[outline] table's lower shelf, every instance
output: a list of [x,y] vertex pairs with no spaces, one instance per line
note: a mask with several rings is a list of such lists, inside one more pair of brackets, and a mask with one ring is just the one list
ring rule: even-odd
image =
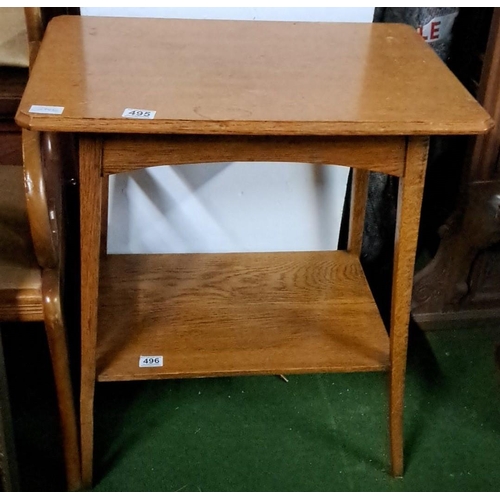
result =
[[[312,252],[225,254],[109,255],[101,263],[97,373],[98,380],[105,381],[257,374],[371,371],[386,370],[389,364],[389,340],[357,257],[342,251],[330,252]],[[163,367],[139,368],[140,355],[163,356]]]

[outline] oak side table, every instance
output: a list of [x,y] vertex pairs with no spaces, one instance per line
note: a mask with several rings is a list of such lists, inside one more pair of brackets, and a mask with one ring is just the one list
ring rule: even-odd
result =
[[[95,382],[214,376],[334,372],[389,371],[390,384],[389,413],[392,474],[403,474],[403,397],[411,290],[429,135],[486,133],[493,121],[411,27],[394,24],[348,24],[102,18],[62,16],[50,23],[15,120],[20,126],[40,132],[77,133],[79,140],[81,267],[81,444],[84,483],[92,484],[94,386]],[[224,161],[292,161],[343,165],[355,168],[348,250],[327,252],[155,255],[106,255],[104,244],[107,219],[106,192],[108,175],[151,166]],[[369,170],[399,177],[399,191],[390,332],[386,332],[359,262]]]

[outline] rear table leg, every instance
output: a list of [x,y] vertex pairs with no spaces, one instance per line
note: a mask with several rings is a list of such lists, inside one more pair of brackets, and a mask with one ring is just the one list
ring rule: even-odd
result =
[[367,199],[369,176],[369,170],[353,169],[352,181],[350,214],[348,244],[348,251],[360,256],[362,247],[364,225]]

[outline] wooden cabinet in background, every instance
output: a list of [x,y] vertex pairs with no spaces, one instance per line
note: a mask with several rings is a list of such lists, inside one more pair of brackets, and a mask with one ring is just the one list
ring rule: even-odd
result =
[[21,133],[19,128],[14,121],[14,116],[18,106],[28,78],[28,68],[0,67],[0,165],[18,165],[22,164],[21,140]]
[[500,139],[500,9],[468,8],[461,10],[461,20],[454,35],[458,48],[455,52],[455,67],[451,68],[494,119],[495,127],[486,135],[470,139],[465,157],[457,200],[454,211],[439,231],[441,240],[434,258],[415,276],[412,308],[414,320],[424,329],[430,329],[453,326],[469,326],[487,321],[497,321],[500,316],[500,170],[499,161]]
[[[18,107],[28,79],[28,68],[5,66],[0,66],[0,165],[22,165],[21,130],[14,122],[14,116]],[[44,27],[54,16],[69,14],[79,14],[79,8],[71,7],[42,7],[41,12]]]

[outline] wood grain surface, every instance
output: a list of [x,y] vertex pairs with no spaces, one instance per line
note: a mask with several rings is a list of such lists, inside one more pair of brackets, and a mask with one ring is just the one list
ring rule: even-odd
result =
[[21,165],[0,167],[0,321],[39,321],[43,320],[42,301],[42,287],[41,272],[36,260],[29,225],[24,188],[23,169]]
[[[0,321],[44,321],[51,357],[62,431],[61,433],[68,489],[74,491],[81,487],[80,470],[80,461],[75,410],[71,382],[64,318],[61,306],[60,283],[60,268],[42,269],[37,262],[37,257],[41,262],[57,264],[59,260],[51,247],[49,252],[46,243],[57,237],[48,221],[50,208],[60,207],[55,198],[56,185],[52,186],[50,200],[45,189],[42,172],[42,158],[38,133],[24,131],[25,147],[24,176],[22,165],[0,167]],[[58,171],[56,164],[58,157],[54,147],[53,152],[46,151],[45,159],[54,171]],[[47,254],[55,261],[46,260]],[[55,180],[53,171],[49,179]]]
[[[63,279],[63,237],[60,233],[63,217],[63,186],[61,171],[69,167],[58,134],[42,134],[32,131],[22,130],[23,160],[19,166],[4,167],[0,169],[0,321],[44,321],[53,370],[61,427],[61,437],[68,490],[74,491],[81,488],[81,471],[75,403],[73,396],[64,314],[61,302],[61,286]],[[42,30],[39,24],[41,8],[25,8],[30,44],[30,68],[36,56],[36,49],[42,36]]]
[[391,364],[390,377],[390,400],[389,419],[392,472],[394,476],[402,476],[404,471],[403,450],[403,418],[405,378],[408,340],[408,329],[410,317],[412,288],[422,200],[427,162],[429,139],[424,137],[412,137],[408,142],[405,176],[400,179],[399,185],[394,257],[390,327]]
[[[99,308],[98,361],[98,381],[229,375],[366,371],[387,369],[389,341],[357,257],[343,252],[295,252],[291,253],[158,255],[109,255],[102,263]],[[164,356],[164,366],[160,368],[138,368],[139,355]]]
[[368,192],[369,178],[369,172],[353,168],[351,196],[351,205],[349,215],[350,219],[349,222],[348,245],[348,250],[360,257],[362,248],[365,216]]
[[[85,487],[92,485],[93,409],[95,377],[102,381],[201,376],[391,370],[390,430],[393,474],[402,474],[402,412],[411,285],[429,135],[484,134],[492,125],[491,119],[414,30],[407,26],[390,24],[301,23],[63,17],[50,22],[16,118],[18,125],[37,131],[80,132],[81,312],[82,341],[81,420],[82,475]],[[180,255],[99,255],[106,217],[102,207],[104,175],[152,165],[230,160],[297,161],[342,164],[401,176],[390,342],[355,253],[360,250],[367,173],[356,174],[355,189],[356,208],[348,252]],[[126,107],[156,111],[154,119],[139,120],[121,117]],[[65,107],[61,115],[32,114],[29,110],[32,104]],[[139,355],[165,357],[162,368],[139,368]]]
[[[31,232],[39,265],[44,268],[55,268],[58,264],[59,256],[58,231],[56,218],[51,220],[50,214],[60,213],[61,207],[56,211],[55,202],[56,196],[47,196],[47,186],[60,192],[62,180],[58,174],[57,164],[59,163],[57,156],[57,145],[51,145],[50,136],[56,137],[56,134],[42,134],[34,131],[22,130],[24,165],[24,182],[26,194],[25,202],[29,216]],[[51,167],[45,165],[49,161]],[[60,203],[60,194],[58,198]]]
[[[11,123],[7,122],[0,122],[0,142],[2,146],[0,150],[0,168],[4,165],[21,165],[23,161],[22,158],[21,135],[19,127],[18,127],[13,120]],[[12,128],[7,126],[12,125]]]
[[71,378],[70,363],[67,341],[66,325],[61,301],[62,297],[59,271],[52,269],[44,269],[42,277],[44,321],[51,359],[60,418],[61,432],[68,491],[77,491],[82,487],[81,476],[81,469],[78,425],[77,420],[74,396]]
[[80,426],[82,473],[82,480],[84,487],[90,487],[92,483],[93,451],[93,409],[95,385],[96,358],[97,309],[99,274],[101,206],[102,192],[102,180],[100,176],[102,153],[102,144],[98,137],[82,136],[79,142],[80,168],[80,193],[81,297],[81,357]]
[[[61,16],[50,22],[16,118],[20,126],[37,130],[89,132],[291,135],[387,135],[474,134],[486,132],[492,125],[491,119],[432,50],[411,27],[399,24],[278,22],[148,19]],[[157,111],[154,120],[121,118],[126,107]],[[32,104],[65,107],[62,115],[30,114]]]
[[46,334],[50,352],[60,418],[62,443],[68,490],[75,491],[81,489],[81,470],[78,429],[69,362],[65,314],[61,303],[62,299],[61,289],[64,278],[64,226],[63,181],[62,172],[70,167],[65,154],[68,144],[57,134],[23,130],[24,174],[24,204],[27,208],[27,212],[35,256],[39,264],[38,271],[41,275],[41,288],[40,305],[43,309],[42,317],[37,319],[44,321]]
[[104,137],[103,173],[112,174],[150,166],[237,161],[298,162],[340,165],[381,172],[391,175],[399,176],[403,174],[406,149],[406,138],[399,137],[267,137],[180,135],[128,135],[124,136],[109,134]]

